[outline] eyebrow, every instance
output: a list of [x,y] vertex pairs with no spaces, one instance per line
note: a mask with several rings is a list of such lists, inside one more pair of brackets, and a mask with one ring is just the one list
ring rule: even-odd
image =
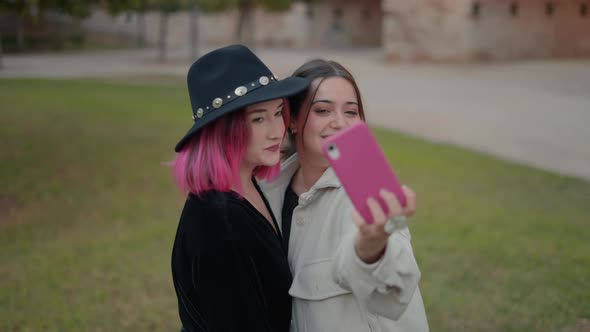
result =
[[[262,109],[256,109],[248,111],[248,114],[261,113],[263,113],[267,111],[267,109],[260,108]],[[279,110],[278,109],[283,107],[283,103],[282,103],[275,109]]]
[[[312,103],[312,105],[316,103],[334,103],[333,101],[329,100],[314,100]],[[354,105],[358,105],[358,103],[356,102],[348,101],[344,103],[347,104]]]

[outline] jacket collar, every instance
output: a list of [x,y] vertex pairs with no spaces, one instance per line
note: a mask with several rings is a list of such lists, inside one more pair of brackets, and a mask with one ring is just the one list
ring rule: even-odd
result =
[[[268,183],[267,189],[282,188],[286,188],[300,166],[297,153],[295,153],[281,164],[281,172],[279,176],[275,181]],[[326,188],[338,188],[342,185],[331,167],[328,167],[318,181],[314,184],[310,190],[310,192]]]

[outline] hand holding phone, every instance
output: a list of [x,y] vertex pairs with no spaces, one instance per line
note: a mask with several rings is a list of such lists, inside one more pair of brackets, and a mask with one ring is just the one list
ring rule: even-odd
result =
[[406,197],[401,185],[387,161],[376,140],[364,122],[360,122],[326,139],[323,145],[323,151],[356,209],[367,223],[374,223],[367,201],[370,196],[377,201],[385,213],[389,212],[387,205],[379,193],[383,189],[393,193],[402,207],[406,207]]

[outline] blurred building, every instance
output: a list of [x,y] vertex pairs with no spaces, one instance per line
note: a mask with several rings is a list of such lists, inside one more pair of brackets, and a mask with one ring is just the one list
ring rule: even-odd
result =
[[557,0],[551,1],[529,0],[411,0],[384,0],[382,4],[383,12],[383,33],[382,44],[390,60],[415,62],[428,61],[505,60],[510,59],[560,57],[590,57],[590,0]]
[[[492,61],[529,58],[566,57],[590,57],[590,0],[361,0],[301,0],[294,3],[287,12],[270,12],[257,8],[253,13],[254,26],[247,38],[255,46],[311,48],[356,48],[360,47],[383,48],[388,59],[393,62],[458,61]],[[83,22],[84,30],[95,36],[109,36],[131,43],[137,40],[141,30],[141,35],[149,44],[156,45],[159,39],[160,17],[159,12],[147,12],[142,17],[132,12],[113,17],[100,10],[95,10],[92,15]],[[237,10],[229,10],[221,13],[201,13],[198,17],[198,38],[201,43],[214,46],[236,42],[238,15]],[[185,11],[171,14],[168,19],[167,47],[171,48],[187,46],[190,38],[191,14]],[[0,24],[0,28],[6,37],[8,24]],[[64,25],[64,18],[54,17],[53,21]],[[8,19],[4,16],[3,23],[8,23]],[[51,31],[44,27],[39,31]]]
[[383,21],[382,0],[366,0],[362,1],[344,0],[324,0],[322,1],[312,1],[306,9],[307,33],[308,34],[307,45],[314,47],[380,47],[382,43],[382,25]]
[[[253,30],[253,40],[255,45],[282,47],[381,47],[382,16],[381,0],[352,1],[348,0],[324,0],[326,1],[295,2],[287,12],[269,12],[262,9],[253,10],[253,19],[255,26]],[[199,37],[202,42],[212,45],[217,45],[235,42],[235,35],[238,19],[238,13],[235,9],[219,13],[200,13],[198,21]],[[134,14],[122,15],[114,18],[102,11],[97,10],[84,23],[86,29],[95,32],[109,33],[131,38],[137,34],[137,24],[138,16]],[[190,12],[178,12],[169,16],[169,36],[168,45],[172,47],[185,45],[189,34]],[[144,15],[146,26],[146,39],[153,44],[157,42],[160,17],[157,12],[149,12]]]

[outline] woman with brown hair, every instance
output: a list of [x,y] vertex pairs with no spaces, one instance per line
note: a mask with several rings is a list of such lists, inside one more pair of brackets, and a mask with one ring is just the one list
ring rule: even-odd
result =
[[387,204],[389,211],[384,211],[373,197],[367,202],[375,222],[369,225],[355,210],[339,181],[322,152],[322,143],[328,137],[354,124],[365,120],[364,109],[358,87],[352,75],[343,67],[334,61],[316,60],[305,63],[291,77],[306,78],[310,83],[310,88],[290,99],[291,118],[289,130],[293,152],[282,164],[278,180],[263,185],[263,190],[282,227],[283,240],[288,248],[288,257],[293,279],[289,292],[293,298],[293,331],[428,331],[428,325],[419,288],[420,272],[413,254],[410,233],[404,220],[415,212],[416,196],[410,188],[404,187],[407,203],[405,207],[401,206],[393,194],[384,190],[379,194]]

